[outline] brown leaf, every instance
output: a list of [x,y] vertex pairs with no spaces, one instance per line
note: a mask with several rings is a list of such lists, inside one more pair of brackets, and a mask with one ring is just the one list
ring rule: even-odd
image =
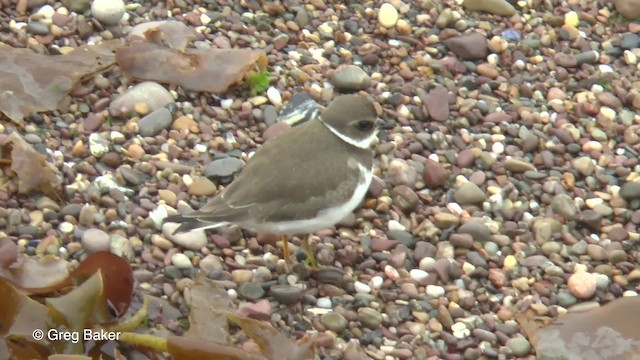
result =
[[35,329],[46,331],[49,317],[46,307],[25,295],[5,279],[0,278],[0,321],[0,358],[3,359],[15,358],[19,359],[36,358],[41,358],[49,353],[44,352],[43,345],[34,340],[32,335]]
[[0,336],[11,335],[31,338],[34,329],[45,329],[47,324],[48,315],[46,307],[25,295],[5,279],[0,278],[0,309]]
[[104,41],[99,45],[85,45],[78,48],[67,55],[48,56],[36,53],[29,49],[16,48],[0,43],[0,97],[0,111],[19,124],[28,113],[55,110],[63,98],[85,77],[101,71],[113,65],[114,61],[113,51],[122,44],[122,40]]
[[209,339],[222,344],[227,344],[228,340],[228,321],[225,312],[231,309],[231,301],[223,288],[214,284],[202,275],[196,278],[195,285],[184,295],[189,294],[185,300],[190,306],[189,322],[190,326],[185,335],[191,337],[200,337]]
[[64,325],[72,331],[81,331],[96,323],[100,323],[106,320],[106,308],[101,307],[101,299],[103,292],[102,274],[99,271],[90,278],[79,286],[63,296],[46,298],[45,302],[50,314],[56,323]]
[[529,339],[535,348],[539,358],[562,359],[625,360],[637,359],[640,352],[640,332],[638,332],[638,323],[640,323],[640,297],[622,297],[597,308],[581,312],[570,312],[558,318],[550,325],[540,329]]
[[232,321],[242,328],[246,335],[250,337],[255,342],[266,357],[272,360],[302,360],[315,359],[312,341],[305,341],[305,343],[300,345],[282,334],[276,329],[268,323],[237,315],[227,311],[226,316]]
[[[267,360],[267,358],[257,354],[252,354],[236,347],[228,345],[222,345],[204,338],[192,337],[183,337],[170,335],[167,339],[168,351],[174,360]],[[279,359],[284,360],[284,358]]]
[[150,41],[166,47],[180,50],[184,50],[193,40],[200,40],[205,37],[192,28],[179,21],[169,21],[161,20],[142,23],[135,26],[129,34],[128,38],[131,39],[135,37],[142,39],[147,39]]
[[116,51],[116,62],[127,75],[138,79],[149,80],[181,86],[187,90],[217,93],[224,93],[232,86],[242,81],[246,74],[256,68],[265,69],[268,61],[266,55],[262,50],[245,49],[189,49],[181,51],[164,47],[152,42],[142,41],[134,41]]
[[27,194],[33,191],[41,191],[53,198],[59,198],[55,190],[60,185],[61,181],[59,177],[55,174],[55,167],[48,163],[45,156],[35,150],[32,146],[22,139],[18,132],[13,132],[3,144],[3,154],[5,153],[5,149],[10,148],[11,170],[17,175],[18,181],[18,190],[20,193]]
[[103,280],[104,298],[105,302],[116,312],[117,317],[123,315],[127,310],[131,302],[133,295],[133,273],[130,264],[124,259],[109,252],[102,251],[94,253],[87,257],[76,269],[71,272],[69,278],[74,284],[78,284],[86,280],[99,271],[101,272]]
[[0,276],[10,281],[19,287],[26,290],[30,294],[38,294],[49,293],[65,286],[61,285],[69,275],[68,266],[67,262],[53,256],[46,256],[40,259],[25,259],[17,266],[13,266],[4,272],[0,268]]

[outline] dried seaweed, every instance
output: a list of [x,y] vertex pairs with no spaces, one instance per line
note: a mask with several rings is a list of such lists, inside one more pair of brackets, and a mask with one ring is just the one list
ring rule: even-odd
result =
[[14,122],[21,123],[26,115],[35,112],[49,111],[57,109],[61,101],[83,78],[104,70],[113,65],[115,61],[113,51],[122,44],[122,40],[113,40],[97,45],[86,45],[78,48],[66,55],[50,56],[36,53],[28,49],[16,48],[0,43],[0,111],[10,118]]

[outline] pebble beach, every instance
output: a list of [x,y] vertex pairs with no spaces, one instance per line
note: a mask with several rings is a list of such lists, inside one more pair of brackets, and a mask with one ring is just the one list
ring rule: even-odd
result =
[[[0,238],[9,238],[26,257],[53,255],[75,264],[95,252],[108,251],[126,259],[134,269],[135,291],[161,299],[175,309],[175,320],[164,323],[169,331],[181,335],[189,307],[183,296],[199,272],[224,289],[233,304],[251,317],[266,321],[293,340],[314,335],[319,359],[372,360],[421,359],[538,359],[537,342],[524,324],[535,316],[553,321],[569,313],[593,310],[622,297],[637,297],[640,290],[640,114],[640,1],[636,0],[465,0],[363,1],[297,0],[267,1],[182,0],[123,2],[119,0],[0,0],[0,43],[46,56],[72,56],[74,49],[105,44],[121,48],[135,36],[171,22],[171,47],[178,49],[252,49],[264,52],[270,83],[258,94],[241,85],[219,92],[201,91],[209,85],[133,78],[120,60],[79,75],[84,63],[61,63],[61,76],[75,79],[73,88],[50,105],[46,100],[54,90],[35,96],[31,80],[23,80],[25,102],[39,100],[49,110],[15,108],[0,96],[0,144],[17,136],[44,156],[59,179],[60,199],[48,192],[23,193],[7,166],[0,168]],[[230,182],[260,145],[304,120],[292,115],[305,106],[322,110],[337,94],[358,93],[372,97],[384,125],[375,147],[374,180],[361,207],[337,225],[312,235],[321,269],[311,272],[302,265],[305,257],[297,237],[290,241],[299,265],[288,272],[277,236],[249,233],[236,226],[172,235],[175,225],[162,223],[165,216],[198,208]],[[44,78],[49,70],[0,54],[0,92],[8,87],[9,71],[22,79]],[[253,352],[257,345],[241,335],[233,338],[237,347]],[[152,73],[167,73],[173,70],[161,61],[145,63]],[[615,359],[599,353],[588,359]]]

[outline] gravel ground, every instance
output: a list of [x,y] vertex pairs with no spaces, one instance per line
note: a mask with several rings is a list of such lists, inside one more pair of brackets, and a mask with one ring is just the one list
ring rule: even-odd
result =
[[[30,255],[49,253],[78,260],[98,250],[109,250],[128,259],[134,266],[138,289],[166,299],[186,311],[182,292],[198,269],[225,286],[233,300],[294,338],[317,333],[320,359],[421,359],[536,358],[533,346],[514,317],[527,308],[553,318],[585,303],[599,305],[623,296],[637,296],[640,187],[638,156],[640,149],[640,86],[637,59],[640,54],[640,1],[525,0],[510,4],[502,0],[468,0],[463,4],[428,0],[379,2],[299,0],[277,2],[169,0],[122,4],[111,0],[18,0],[16,7],[8,0],[0,0],[1,42],[57,55],[77,46],[127,36],[137,24],[172,18],[205,35],[193,47],[250,47],[266,51],[273,79],[267,92],[251,98],[246,88],[223,95],[191,92],[171,85],[132,82],[116,67],[83,81],[59,111],[28,115],[23,123],[0,122],[0,140],[15,129],[38,150],[48,153],[53,164],[64,174],[64,205],[45,196],[19,197],[11,186],[0,189],[0,229]],[[359,91],[374,96],[387,123],[376,146],[376,177],[362,208],[342,223],[315,236],[318,260],[326,268],[311,275],[299,267],[286,274],[279,245],[271,235],[245,234],[234,226],[216,233],[191,233],[171,237],[171,227],[159,225],[170,209],[198,208],[235,175],[258,145],[284,128],[277,116],[293,95],[303,93],[324,106],[336,94]]]

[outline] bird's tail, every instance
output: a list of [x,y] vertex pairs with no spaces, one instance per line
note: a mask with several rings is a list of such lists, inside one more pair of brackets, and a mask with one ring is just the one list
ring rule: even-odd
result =
[[225,226],[230,224],[226,222],[219,222],[213,223],[200,221],[195,218],[187,217],[180,215],[173,215],[165,218],[163,222],[166,223],[176,223],[181,224],[173,231],[172,235],[185,232],[215,228]]

